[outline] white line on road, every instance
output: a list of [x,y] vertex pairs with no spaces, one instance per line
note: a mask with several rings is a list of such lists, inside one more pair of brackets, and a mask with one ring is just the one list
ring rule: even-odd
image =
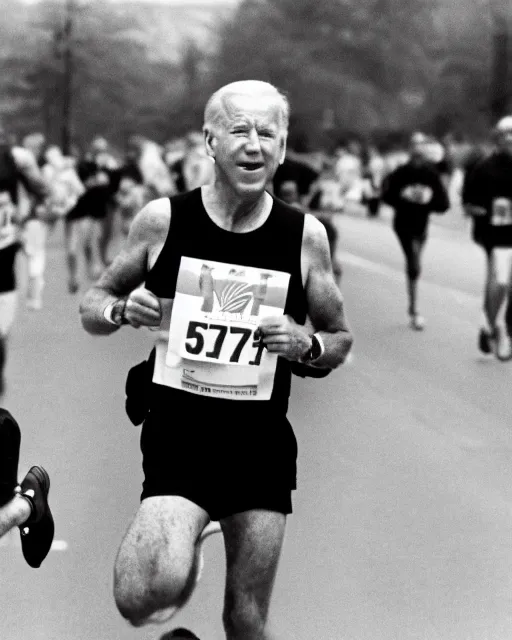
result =
[[51,551],[66,551],[68,548],[68,543],[64,540],[54,540],[51,547]]

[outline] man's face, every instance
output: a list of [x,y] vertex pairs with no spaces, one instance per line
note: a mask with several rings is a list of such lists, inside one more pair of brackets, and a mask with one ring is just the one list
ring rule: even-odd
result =
[[91,149],[93,153],[93,154],[97,154],[104,153],[108,151],[108,142],[103,138],[99,137],[94,139],[91,144]]
[[214,130],[207,135],[207,145],[215,160],[218,174],[240,195],[252,195],[263,193],[267,184],[272,178],[279,164],[283,160],[286,147],[286,132],[283,127],[281,110],[277,99],[266,97],[251,97],[239,95],[230,95],[223,99],[223,116],[219,121]]

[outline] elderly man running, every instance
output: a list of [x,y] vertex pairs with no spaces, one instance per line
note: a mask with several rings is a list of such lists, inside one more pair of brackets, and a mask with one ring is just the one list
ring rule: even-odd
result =
[[273,198],[265,188],[285,156],[289,111],[287,99],[273,86],[259,81],[241,81],[220,88],[205,106],[204,135],[207,152],[216,164],[213,182],[190,192],[149,202],[133,221],[125,247],[82,301],[81,316],[84,329],[93,334],[110,334],[123,324],[158,329],[154,354],[147,366],[150,373],[149,393],[139,401],[147,405],[141,438],[144,478],[140,507],[123,540],[115,564],[115,599],[121,614],[135,626],[167,620],[186,602],[196,582],[200,558],[200,545],[211,521],[219,521],[225,541],[227,567],[223,622],[228,640],[260,640],[268,637],[265,627],[288,515],[292,512],[292,492],[296,487],[297,440],[286,417],[293,365],[305,363],[313,369],[333,369],[343,362],[353,342],[344,313],[343,297],[334,281],[326,229],[312,215],[304,214]]

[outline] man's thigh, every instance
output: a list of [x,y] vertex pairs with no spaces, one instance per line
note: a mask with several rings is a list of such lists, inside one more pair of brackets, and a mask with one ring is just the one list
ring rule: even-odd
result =
[[16,315],[18,296],[17,291],[10,291],[12,292],[0,293],[0,337],[7,337],[10,332],[12,326]]
[[493,278],[497,284],[504,285],[510,285],[512,272],[512,248],[506,247],[499,247],[493,249],[491,256],[491,266]]
[[286,518],[284,514],[273,511],[261,510],[251,510],[220,520],[225,541],[227,566],[226,587],[226,606],[228,610],[242,606],[245,601],[257,604],[260,614],[266,618],[277,571],[285,534]]
[[193,559],[195,543],[209,520],[207,513],[193,502],[178,496],[156,496],[146,498],[142,503],[121,544],[115,563],[115,590],[127,590],[143,591],[165,582],[188,575]]

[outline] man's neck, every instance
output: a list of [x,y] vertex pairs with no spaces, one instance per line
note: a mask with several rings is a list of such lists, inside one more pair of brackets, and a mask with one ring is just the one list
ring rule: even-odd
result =
[[269,215],[272,204],[272,198],[268,193],[264,192],[255,197],[243,198],[232,191],[215,183],[202,187],[202,197],[204,206],[208,214],[218,226],[228,231],[241,232],[249,232],[261,226]]

